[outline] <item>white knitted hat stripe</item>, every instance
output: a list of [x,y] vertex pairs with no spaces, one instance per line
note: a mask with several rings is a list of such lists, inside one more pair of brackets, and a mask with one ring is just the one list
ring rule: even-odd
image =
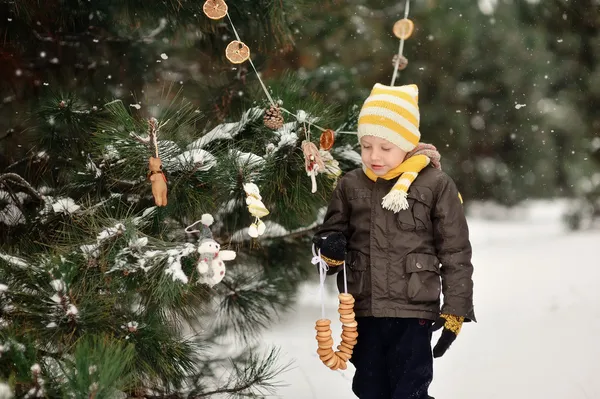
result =
[[419,109],[415,107],[415,105],[403,99],[387,94],[377,94],[369,97],[367,99],[364,103],[364,107],[373,101],[383,101],[391,103],[396,104],[405,109],[413,115],[418,122],[420,119]]
[[411,96],[417,97],[418,95],[418,89],[417,87],[413,85],[395,86],[386,86],[382,84],[378,83],[376,83],[373,88],[373,90],[380,89],[390,91],[400,92],[408,94]]
[[[362,109],[362,111],[359,116],[359,124],[361,118],[368,115],[380,116],[391,120],[395,122],[404,128],[411,133],[415,137],[418,139],[420,137],[420,133],[417,127],[412,123],[397,113],[384,108],[376,107],[367,107]],[[396,131],[394,134],[399,135]]]
[[380,125],[370,124],[363,124],[358,125],[358,136],[359,138],[366,135],[371,136],[379,137],[387,140],[393,144],[397,146],[404,151],[409,152],[415,148],[415,144],[414,144],[407,140],[402,136],[395,131],[387,128]]

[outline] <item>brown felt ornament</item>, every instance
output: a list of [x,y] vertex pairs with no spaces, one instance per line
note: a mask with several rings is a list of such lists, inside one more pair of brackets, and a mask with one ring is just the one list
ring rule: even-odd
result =
[[165,175],[162,169],[162,164],[160,158],[154,157],[149,157],[149,178],[151,182],[152,188],[152,192],[156,205],[160,207],[167,205],[167,180]]

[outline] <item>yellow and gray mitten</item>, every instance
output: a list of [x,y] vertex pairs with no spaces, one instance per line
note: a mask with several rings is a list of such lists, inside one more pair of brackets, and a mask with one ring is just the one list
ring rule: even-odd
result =
[[434,358],[441,357],[448,349],[460,332],[465,317],[448,314],[441,314],[437,321],[435,321],[431,327],[432,331],[436,331],[443,327],[441,335],[437,343],[433,349],[433,354]]

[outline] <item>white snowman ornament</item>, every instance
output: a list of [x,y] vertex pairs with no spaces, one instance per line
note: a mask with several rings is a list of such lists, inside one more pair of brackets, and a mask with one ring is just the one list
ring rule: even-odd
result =
[[258,186],[253,183],[244,183],[243,187],[246,194],[246,204],[251,215],[255,217],[255,221],[249,226],[248,233],[251,237],[256,238],[264,233],[266,229],[264,222],[262,222],[261,218],[266,216],[270,213],[263,203]]
[[199,244],[197,250],[199,257],[196,267],[199,274],[199,283],[203,283],[212,287],[222,281],[226,272],[224,261],[234,260],[236,256],[236,252],[231,250],[221,250],[220,245],[212,238],[209,227],[214,221],[213,217],[208,214],[203,214],[201,221],[204,226],[204,238],[199,239]]

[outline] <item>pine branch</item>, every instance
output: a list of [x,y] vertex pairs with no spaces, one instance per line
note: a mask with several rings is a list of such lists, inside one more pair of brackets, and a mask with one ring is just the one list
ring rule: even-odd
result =
[[288,370],[292,363],[281,365],[276,365],[278,360],[279,353],[276,348],[272,348],[269,353],[264,359],[260,359],[257,355],[253,353],[248,356],[247,363],[243,368],[233,363],[234,374],[230,377],[234,382],[229,386],[205,392],[195,394],[188,399],[195,399],[207,397],[220,394],[228,394],[241,397],[260,397],[267,396],[261,391],[272,391],[278,384],[273,380]]
[[4,180],[9,181],[22,187],[28,190],[30,194],[31,194],[37,199],[41,202],[44,202],[43,197],[24,179],[19,175],[15,173],[5,173],[0,175],[0,184]]

